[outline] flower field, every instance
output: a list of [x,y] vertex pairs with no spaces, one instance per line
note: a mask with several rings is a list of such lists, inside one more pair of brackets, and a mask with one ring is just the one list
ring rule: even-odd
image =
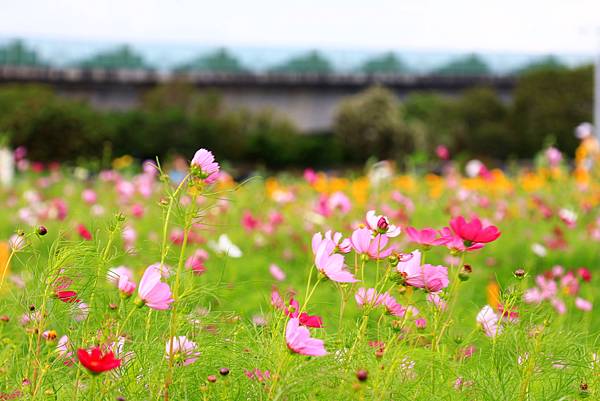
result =
[[553,147],[531,169],[489,170],[481,163],[468,163],[466,171],[440,154],[440,173],[402,173],[381,162],[363,173],[329,174],[313,171],[235,181],[207,149],[188,155],[190,162],[182,171],[170,170],[153,161],[142,166],[114,164],[114,169],[92,174],[82,169],[23,167],[13,186],[0,189],[0,400],[561,400],[600,399],[600,319],[595,311],[600,260],[600,182],[593,170],[571,169]]

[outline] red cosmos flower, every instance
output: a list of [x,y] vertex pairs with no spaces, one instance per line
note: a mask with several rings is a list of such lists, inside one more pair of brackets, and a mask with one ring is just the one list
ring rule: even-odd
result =
[[501,234],[497,227],[492,225],[484,227],[480,219],[476,217],[469,222],[466,221],[463,216],[458,216],[450,221],[450,226],[456,235],[460,237],[464,241],[471,243],[488,243],[496,240]]
[[61,301],[67,303],[77,303],[81,302],[81,300],[77,298],[77,292],[69,290],[60,290],[55,292],[56,297]]
[[91,234],[83,224],[79,224],[77,227],[77,230],[80,236],[87,241],[92,240],[92,236]]
[[298,301],[291,297],[289,305],[289,308],[285,308],[285,312],[289,318],[298,318],[301,325],[314,328],[323,328],[323,323],[322,318],[316,315],[308,315],[306,312],[298,313],[299,307]]
[[99,347],[93,347],[90,351],[83,349],[77,349],[77,355],[80,363],[93,374],[97,374],[117,368],[121,365],[121,359],[115,359],[113,352],[107,352],[104,355]]
[[591,273],[589,269],[585,267],[583,267],[578,269],[578,273],[582,280],[586,282],[590,282],[592,278],[592,277]]

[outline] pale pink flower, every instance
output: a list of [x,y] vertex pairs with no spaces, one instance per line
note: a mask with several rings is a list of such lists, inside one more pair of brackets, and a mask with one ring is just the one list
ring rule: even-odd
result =
[[355,282],[359,281],[353,276],[353,274],[345,269],[344,256],[337,253],[331,253],[333,243],[330,241],[323,241],[318,248],[315,257],[315,264],[318,270],[331,280],[338,282]]
[[385,249],[389,241],[389,237],[382,234],[377,234],[374,238],[371,230],[366,228],[358,228],[352,233],[350,241],[356,252],[361,254],[365,254],[374,259],[381,259],[386,258],[392,254],[395,249],[394,245],[389,247],[390,248]]
[[592,311],[593,306],[591,302],[579,297],[577,297],[575,301],[575,306],[579,309],[583,311],[588,312]]
[[489,305],[485,305],[482,309],[478,314],[476,318],[477,323],[480,324],[485,333],[489,337],[494,337],[499,334],[500,334],[502,330],[502,326],[499,325],[499,318],[496,312]]
[[352,248],[350,240],[346,238],[343,238],[342,234],[338,232],[333,233],[330,229],[324,235],[319,232],[314,234],[311,242],[312,250],[315,255],[320,245],[325,241],[329,241],[328,248],[332,254],[335,251],[343,253],[348,253]]
[[561,299],[557,298],[554,298],[550,300],[551,305],[553,306],[557,313],[561,315],[565,314],[567,309],[565,304]]
[[215,160],[214,155],[209,151],[205,149],[199,149],[195,154],[191,162],[192,168],[197,170],[198,176],[203,179],[207,184],[211,184],[217,181],[219,174],[220,166]]
[[86,303],[80,302],[81,303],[77,303],[74,309],[73,313],[73,317],[75,321],[79,322],[83,321],[88,317],[89,313],[89,307]]
[[561,161],[562,161],[563,156],[561,152],[556,148],[552,146],[548,148],[547,148],[545,152],[545,156],[548,162],[548,163],[551,167],[555,167],[559,166]]
[[129,281],[133,281],[133,273],[131,269],[125,266],[120,266],[113,268],[109,269],[107,276],[107,278],[108,282],[117,285],[120,278],[120,276],[126,276]]
[[294,352],[302,355],[313,356],[322,356],[328,354],[325,349],[323,340],[310,337],[310,331],[305,327],[300,326],[299,318],[290,318],[286,327],[286,342],[289,349]]
[[275,264],[271,264],[269,267],[269,271],[275,280],[280,281],[284,281],[286,277],[285,273],[281,269],[280,267]]
[[378,216],[374,210],[367,211],[366,218],[367,225],[374,233],[383,234],[390,238],[398,236],[401,232],[401,228],[391,224],[386,216],[379,215]]
[[347,214],[351,209],[351,201],[343,192],[337,191],[332,194],[328,199],[328,205],[329,209],[334,210],[339,210],[343,214]]
[[190,341],[186,336],[179,336],[177,337],[172,337],[171,340],[166,342],[166,351],[165,358],[169,360],[173,359],[175,363],[186,366],[196,361],[201,353],[197,351],[197,346],[195,342]]
[[139,297],[142,303],[153,309],[160,310],[165,310],[169,308],[171,303],[174,301],[169,285],[160,281],[162,276],[159,268],[158,268],[156,264],[148,267],[145,271],[139,285],[138,291]]
[[437,308],[442,311],[446,310],[447,305],[445,300],[444,300],[436,293],[429,293],[426,298],[428,302],[432,303]]
[[97,195],[95,191],[91,189],[86,189],[82,191],[82,198],[87,204],[91,205],[96,203],[97,201]]
[[362,287],[357,290],[355,295],[355,299],[358,305],[362,306],[366,305],[375,306],[379,305],[383,302],[385,298],[385,294],[378,294],[374,288],[367,289]]

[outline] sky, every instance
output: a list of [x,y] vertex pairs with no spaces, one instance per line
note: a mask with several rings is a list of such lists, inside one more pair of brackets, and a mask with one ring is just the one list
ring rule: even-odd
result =
[[483,51],[537,53],[592,53],[600,48],[600,0],[320,0],[212,0],[0,0],[0,36],[8,37],[129,42],[193,43],[222,46],[259,46],[394,50],[407,49],[422,50]]

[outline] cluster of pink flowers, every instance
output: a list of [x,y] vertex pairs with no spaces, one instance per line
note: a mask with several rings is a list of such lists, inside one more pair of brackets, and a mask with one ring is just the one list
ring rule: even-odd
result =
[[557,313],[561,314],[565,314],[567,310],[567,304],[565,301],[569,298],[574,298],[573,304],[578,309],[588,312],[592,310],[593,304],[579,295],[582,282],[589,282],[591,279],[591,272],[586,268],[580,268],[576,271],[570,271],[566,272],[562,266],[554,266],[553,268],[542,275],[536,276],[535,280],[536,286],[528,289],[524,294],[523,298],[524,302],[531,304],[540,304],[545,301],[550,303]]

